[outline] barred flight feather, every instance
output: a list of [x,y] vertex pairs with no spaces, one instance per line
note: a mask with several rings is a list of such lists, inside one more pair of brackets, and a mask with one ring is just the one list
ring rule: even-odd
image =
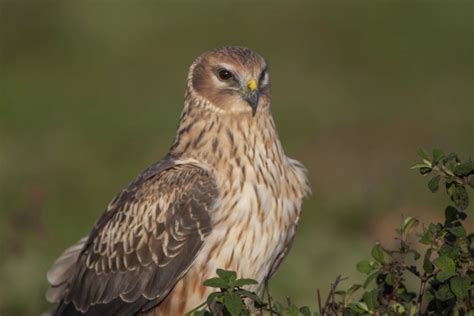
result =
[[[86,243],[84,239],[66,251],[50,271],[48,278],[53,287],[48,298],[56,302],[60,296],[54,292],[56,286],[66,281],[66,277],[70,277],[68,293],[56,311],[61,312],[71,304],[80,312],[91,314],[98,304],[110,303],[121,304],[124,311],[128,310],[127,303],[132,303],[141,297],[158,301],[166,295],[173,285],[188,268],[211,229],[209,213],[213,201],[217,196],[215,181],[206,171],[195,164],[174,162],[170,157],[159,163],[161,168],[152,167],[155,174],[151,175],[149,171],[130,184],[111,204],[103,216],[108,218],[107,222],[100,220]],[[174,202],[169,204],[171,209],[163,209],[157,213],[158,203],[156,191],[166,200],[173,196]],[[76,269],[73,274],[63,269],[71,269],[70,258],[75,255]],[[117,315],[127,315],[121,309],[117,307]],[[157,215],[163,220],[163,224],[155,220]],[[176,259],[180,262],[171,265]],[[123,300],[116,300],[117,296]]]

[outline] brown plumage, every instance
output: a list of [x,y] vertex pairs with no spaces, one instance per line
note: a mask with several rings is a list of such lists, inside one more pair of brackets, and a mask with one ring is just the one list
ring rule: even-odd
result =
[[310,192],[305,170],[300,163],[285,156],[270,111],[270,84],[265,60],[251,49],[239,47],[224,47],[209,51],[197,58],[190,68],[185,96],[185,104],[174,142],[167,156],[141,174],[111,202],[89,235],[64,252],[47,274],[51,287],[47,294],[49,300],[58,304],[53,315],[181,315],[204,301],[210,290],[202,285],[203,280],[214,276],[216,268],[235,270],[240,277],[254,278],[261,283],[249,289],[261,292],[263,282],[273,274],[287,253],[295,233],[303,197]]

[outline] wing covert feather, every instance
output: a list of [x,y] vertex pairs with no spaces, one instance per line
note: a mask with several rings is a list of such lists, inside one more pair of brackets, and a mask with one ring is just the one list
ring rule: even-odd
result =
[[[167,160],[148,169],[118,195],[110,204],[93,229],[75,264],[65,291],[64,276],[57,278],[63,281],[60,288],[64,293],[54,315],[128,315],[157,304],[166,296],[176,283],[185,273],[194,260],[205,238],[211,232],[210,210],[213,206],[218,194],[214,179],[206,170],[194,164],[178,164]],[[58,284],[52,284],[53,298],[60,297],[54,290]]]

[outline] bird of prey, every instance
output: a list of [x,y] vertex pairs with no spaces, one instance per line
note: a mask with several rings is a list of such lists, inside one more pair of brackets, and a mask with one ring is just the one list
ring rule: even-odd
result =
[[263,290],[262,284],[273,275],[290,248],[298,222],[303,199],[310,191],[305,169],[301,163],[286,156],[280,142],[270,110],[270,82],[266,60],[249,48],[228,46],[210,50],[198,57],[191,65],[187,79],[184,107],[173,143],[165,158],[146,169],[112,200],[89,234],[64,252],[57,260],[47,274],[50,287],[47,293],[48,300],[57,303],[52,315],[181,315],[195,307],[205,300],[211,289],[203,286],[203,281],[214,276],[217,267],[236,271],[239,277],[253,278],[260,283],[247,289],[259,292]]

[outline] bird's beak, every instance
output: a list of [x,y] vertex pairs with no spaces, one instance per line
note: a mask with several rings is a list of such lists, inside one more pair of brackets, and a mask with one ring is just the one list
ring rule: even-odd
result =
[[252,109],[252,114],[255,115],[258,106],[259,98],[259,92],[257,88],[257,85],[256,80],[252,79],[248,81],[247,86],[247,90],[245,94],[245,100],[248,102]]

